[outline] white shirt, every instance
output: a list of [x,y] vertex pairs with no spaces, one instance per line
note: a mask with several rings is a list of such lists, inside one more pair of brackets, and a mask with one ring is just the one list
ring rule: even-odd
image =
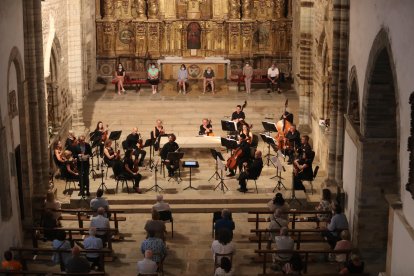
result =
[[[215,259],[215,254],[228,254],[232,253],[235,254],[236,248],[235,250],[235,245],[231,242],[225,245],[221,244],[218,240],[214,240],[212,244],[211,248],[213,255],[213,259]],[[220,262],[221,258],[217,260]]]
[[268,75],[271,77],[277,77],[279,75],[279,71],[277,67],[276,66],[273,70],[271,67],[268,69]]
[[233,276],[233,272],[231,269],[228,273],[220,267],[218,267],[215,272],[214,276]]
[[[103,244],[101,239],[93,236],[88,236],[88,237],[84,239],[83,244],[85,249],[94,249],[99,250],[103,248]],[[87,253],[86,256],[90,258],[95,258],[99,257],[99,253]]]
[[90,204],[90,208],[95,211],[100,207],[102,207],[106,210],[107,210],[109,205],[107,200],[106,199],[101,197],[99,199],[98,197],[96,198],[91,200]]
[[157,266],[156,262],[155,262],[150,259],[145,258],[142,260],[137,262],[137,267],[138,273],[147,274],[156,273],[157,271]]
[[[110,228],[109,221],[109,219],[104,217],[105,216],[99,215],[95,217],[92,217],[90,225],[90,227],[101,228]],[[96,234],[101,235],[107,234],[106,233],[106,231],[96,231]]]
[[170,210],[171,209],[168,203],[167,203],[163,201],[160,201],[155,204],[154,204],[152,208],[153,208],[153,210],[157,211],[157,212]]

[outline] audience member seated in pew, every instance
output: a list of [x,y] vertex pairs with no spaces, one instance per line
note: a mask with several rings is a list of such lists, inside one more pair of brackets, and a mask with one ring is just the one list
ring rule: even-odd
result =
[[[287,227],[288,225],[288,221],[283,218],[281,209],[276,209],[274,213],[274,214],[271,215],[268,229],[273,230],[279,230],[283,227]],[[271,240],[275,240],[276,234],[275,232],[270,232],[269,235],[269,240]],[[269,241],[268,246],[269,249],[271,245],[271,242]]]
[[[334,250],[343,250],[352,249],[352,244],[350,241],[350,234],[348,230],[343,230],[340,235],[341,239],[341,240],[337,242],[335,247]],[[346,254],[336,254],[335,257],[336,262],[343,264],[346,262]]]
[[229,258],[225,257],[221,258],[220,266],[215,270],[215,272],[214,276],[233,276],[232,264]]
[[[60,202],[56,200],[53,192],[52,191],[48,191],[46,195],[46,198],[44,204],[44,209],[55,211],[61,209],[61,202]],[[58,220],[61,216],[61,212],[53,212],[53,216],[55,220]]]
[[342,211],[342,209],[340,205],[336,204],[333,209],[334,214],[330,222],[327,226],[326,230],[322,232],[322,236],[325,237],[329,244],[332,250],[333,249],[334,249],[336,244],[339,239],[339,235],[338,231],[348,229],[348,223],[347,219],[345,215]]
[[[279,250],[294,250],[294,240],[289,236],[287,227],[282,227],[280,230],[280,235],[275,237],[275,241],[276,249]],[[276,254],[272,255],[272,257],[273,263],[280,262],[286,262],[290,260],[292,256],[292,254],[288,253],[278,253],[280,254]]]
[[288,274],[301,275],[304,266],[302,260],[302,259],[299,253],[295,252],[294,254],[293,252],[291,259],[283,266],[282,271],[284,274]]
[[275,197],[271,200],[268,203],[269,210],[273,212],[277,209],[281,209],[282,213],[283,213],[282,216],[285,220],[288,220],[288,215],[287,213],[290,209],[289,204],[286,202],[281,193],[276,193]]
[[144,228],[147,233],[147,238],[150,231],[154,231],[155,233],[155,237],[158,238],[159,238],[165,242],[165,238],[166,228],[164,221],[160,220],[160,217],[158,212],[154,210],[152,212],[152,219],[147,221]]
[[137,270],[139,275],[144,274],[142,275],[149,274],[156,274],[157,272],[158,267],[156,263],[152,260],[153,254],[152,250],[148,249],[149,250],[145,250],[144,257],[144,259],[140,261],[137,262]]
[[1,268],[8,271],[22,271],[23,269],[23,267],[21,263],[20,262],[13,259],[13,255],[11,251],[8,250],[4,252],[4,261],[3,259]]
[[160,239],[155,237],[155,232],[153,231],[149,231],[148,234],[148,238],[143,241],[141,245],[141,250],[142,254],[144,254],[146,250],[150,250],[154,253],[153,254],[152,260],[157,263],[158,266],[165,258],[167,253],[165,243]]
[[53,241],[55,238],[55,228],[59,227],[60,226],[58,220],[55,219],[53,211],[45,209],[42,215],[41,223],[41,227],[45,228],[44,229],[44,237],[46,240]]
[[[52,243],[52,248],[55,249],[65,250],[69,250],[72,248],[70,242],[66,240],[66,232],[63,230],[56,230],[55,234],[55,238]],[[60,259],[59,255],[56,251],[52,256],[52,260],[54,264],[60,264]],[[63,263],[66,264],[68,260],[71,256],[69,253],[63,253],[59,254],[61,255],[63,259]]]
[[[90,227],[101,228],[110,228],[109,219],[104,216],[105,214],[105,210],[103,207],[99,207],[97,211],[98,216],[92,217],[90,225]],[[96,237],[100,238],[102,241],[104,247],[106,247],[106,244],[109,238],[111,238],[112,237],[108,237],[108,232],[106,231],[98,231],[100,230],[96,231]]]
[[[332,211],[331,192],[330,190],[325,188],[325,189],[322,190],[322,198],[319,204],[315,209],[315,210],[320,211]],[[320,224],[320,222],[329,222],[330,218],[331,218],[330,214],[317,214],[317,220],[316,218],[317,228],[319,228]]]
[[215,224],[215,232],[218,233],[222,228],[229,230],[231,235],[231,240],[233,236],[233,230],[235,229],[235,225],[233,220],[231,218],[231,212],[227,209],[223,209],[221,214],[222,218],[216,221]]
[[90,207],[93,211],[97,212],[97,211],[99,207],[103,207],[106,213],[105,212],[105,217],[110,217],[108,214],[109,209],[109,205],[108,201],[104,198],[102,197],[104,193],[105,192],[101,189],[98,189],[96,193],[96,198],[95,198],[90,201]]
[[158,195],[156,196],[156,200],[157,202],[153,205],[152,209],[158,212],[164,211],[168,211],[171,210],[171,209],[168,203],[163,200],[163,195]]
[[[89,230],[89,236],[84,239],[83,244],[84,248],[88,250],[89,249],[99,250],[103,249],[103,243],[101,239],[97,237],[96,236],[96,228],[92,227]],[[91,261],[91,269],[96,270],[94,269],[99,268],[100,264],[100,257],[99,253],[88,253],[86,254],[86,258],[90,263]]]
[[89,273],[90,271],[90,265],[87,259],[85,258],[80,256],[80,251],[79,247],[75,246],[74,246],[72,250],[72,255],[68,260],[66,264],[66,272],[69,273]]
[[[232,236],[231,231],[225,228],[223,228],[219,230],[218,235],[218,240],[214,240],[212,243],[211,248],[213,255],[213,260],[215,260],[215,254],[235,254],[236,250],[234,243],[232,243]],[[219,263],[222,260],[218,260]]]
[[356,274],[363,273],[364,271],[364,262],[362,262],[359,256],[355,254],[352,254],[350,259],[349,261],[345,263],[344,267],[340,270],[339,274],[341,275],[352,274]]

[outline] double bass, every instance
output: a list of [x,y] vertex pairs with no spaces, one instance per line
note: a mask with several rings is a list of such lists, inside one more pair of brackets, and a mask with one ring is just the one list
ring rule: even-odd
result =
[[[282,150],[289,146],[289,142],[285,137],[289,130],[292,125],[289,121],[284,118],[283,118],[276,123],[276,128],[278,132],[275,136],[276,143],[279,150]],[[285,106],[283,114],[285,114],[287,106],[288,106],[288,99],[286,99]]]

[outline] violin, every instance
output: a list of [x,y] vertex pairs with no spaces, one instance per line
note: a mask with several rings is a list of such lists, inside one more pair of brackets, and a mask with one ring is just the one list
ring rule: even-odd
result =
[[140,134],[139,133],[139,137],[137,145],[139,149],[143,149],[144,147],[143,139],[142,138]]
[[109,125],[106,125],[106,130],[102,132],[102,139],[101,137],[102,142],[105,142],[109,137],[108,138],[109,129]]

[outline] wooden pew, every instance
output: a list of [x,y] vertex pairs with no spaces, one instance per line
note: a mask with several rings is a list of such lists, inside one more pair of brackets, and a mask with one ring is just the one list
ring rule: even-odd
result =
[[[15,275],[23,275],[42,276],[49,276],[62,275],[73,276],[77,275],[77,276],[81,275],[81,274],[77,273],[56,272],[44,271],[29,270],[25,271],[12,271],[0,269],[0,275],[8,276]],[[106,276],[105,272],[102,272],[92,271],[88,273],[87,274],[83,273],[82,274],[83,275]]]
[[[85,234],[87,234],[89,230],[88,228],[67,228],[61,227],[63,228],[46,229],[49,230],[61,230],[65,231],[67,235],[66,240],[70,241],[72,248],[75,244],[75,242],[84,240]],[[33,227],[31,228],[27,228],[31,233],[32,242],[33,248],[38,248],[38,242],[39,240],[43,240],[43,237],[38,235],[38,233],[43,234],[45,228],[41,227]],[[119,233],[117,229],[105,228],[97,228],[98,231],[103,231],[107,232],[108,236],[109,237],[113,236],[111,235]],[[113,238],[108,238],[108,249],[112,250],[112,239]]]
[[[331,214],[331,212],[329,211],[306,210],[305,210],[291,210],[287,212],[284,212],[292,216],[288,218],[292,225],[290,228],[295,229],[297,221],[298,222],[311,222],[311,220],[303,220],[297,216],[302,215],[313,215],[315,218],[317,214]],[[268,222],[267,218],[259,216],[262,215],[269,215],[274,213],[275,212],[267,211],[249,211],[248,214],[252,214],[256,216],[254,217],[255,218],[251,217],[248,218],[248,222],[254,222],[255,224],[255,230],[259,229],[259,223],[264,222]]]
[[[22,264],[24,270],[27,270],[27,261],[39,261],[52,262],[51,256],[55,253],[58,253],[60,256],[59,261],[60,259],[60,267],[61,271],[65,271],[65,265],[62,258],[61,253],[67,253],[71,254],[71,250],[66,250],[47,248],[39,248],[17,247],[12,247],[8,250],[18,253],[13,255],[19,255],[19,260]],[[80,249],[81,255],[85,255],[87,253],[98,253],[100,259],[99,266],[99,270],[105,272],[105,254],[111,254],[112,250],[107,249],[97,250],[88,250]]]
[[[296,244],[296,249],[299,250],[301,243],[322,242],[326,242],[324,238],[321,235],[322,232],[326,230],[323,229],[288,229],[288,232],[291,233],[291,237]],[[249,238],[250,241],[258,243],[258,250],[262,250],[262,242],[268,242],[269,240],[266,236],[267,233],[275,233],[279,234],[280,230],[260,229],[253,229],[250,231],[256,235]],[[310,235],[306,233],[314,234],[318,235]],[[272,239],[271,242],[275,242]]]
[[346,259],[348,262],[350,254],[353,250],[354,249],[351,249],[347,250],[255,250],[255,253],[259,254],[260,259],[262,263],[262,268],[263,266],[262,273],[258,275],[270,275],[272,274],[267,274],[267,264],[272,262],[271,254],[277,253],[282,254],[298,252],[303,258],[304,255],[303,262],[304,266],[303,273],[307,273],[309,259],[309,255],[312,254],[330,254],[328,253],[337,254],[346,254]]

